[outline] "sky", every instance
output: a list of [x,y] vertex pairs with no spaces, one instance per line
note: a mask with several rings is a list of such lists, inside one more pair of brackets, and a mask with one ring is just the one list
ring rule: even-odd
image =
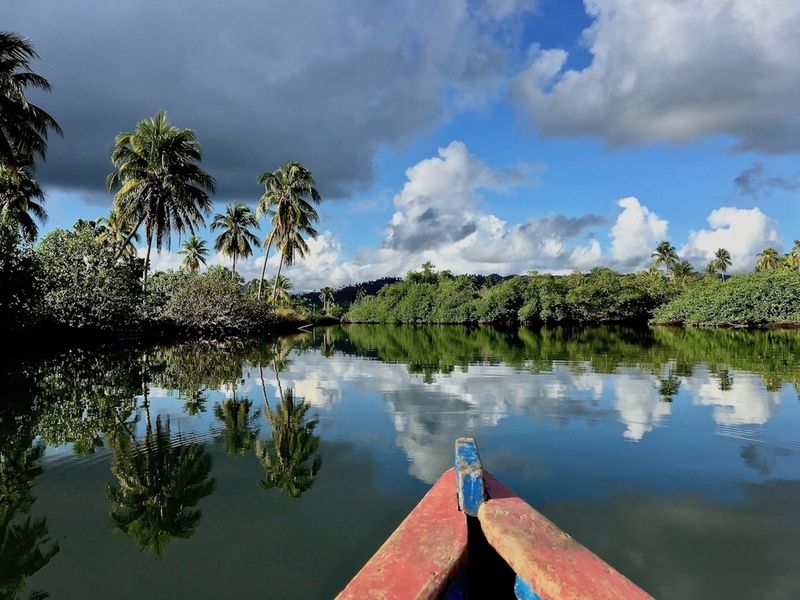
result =
[[[5,0],[0,6],[1,27],[30,37],[40,55],[33,68],[52,82],[52,92],[30,94],[63,125],[64,138],[52,137],[46,162],[39,169],[50,215],[42,233],[107,214],[112,200],[104,185],[115,135],[164,108],[175,125],[194,129],[204,150],[203,167],[218,180],[215,213],[233,200],[254,204],[262,193],[256,176],[296,159],[314,171],[322,197],[318,239],[311,242],[311,255],[286,271],[298,291],[408,273],[427,260],[454,272],[514,274],[532,270],[561,273],[604,265],[628,272],[647,265],[656,242],[667,239],[700,270],[719,246],[731,251],[734,271],[750,270],[766,245],[785,252],[800,235],[800,34],[800,4],[795,0],[346,0],[337,1],[85,0]],[[154,257],[154,269],[176,268],[180,263],[177,237],[169,250]],[[247,278],[259,275],[264,257],[260,253],[236,266]],[[267,276],[277,268],[277,257],[271,256]],[[230,263],[217,254],[208,263]],[[200,231],[213,247],[213,233]]]

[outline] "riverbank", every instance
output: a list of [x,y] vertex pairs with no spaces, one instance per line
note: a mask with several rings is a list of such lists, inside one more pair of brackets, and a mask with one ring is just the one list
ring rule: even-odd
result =
[[471,276],[453,276],[448,273],[415,273],[404,281],[386,286],[377,294],[355,302],[345,314],[342,321],[353,323],[474,324],[482,323],[516,325],[555,324],[608,324],[615,323],[718,327],[757,328],[800,327],[800,272],[785,270],[735,275],[723,281],[713,276],[698,278],[669,278],[654,270],[622,275],[604,267],[564,276],[529,274],[479,286]]

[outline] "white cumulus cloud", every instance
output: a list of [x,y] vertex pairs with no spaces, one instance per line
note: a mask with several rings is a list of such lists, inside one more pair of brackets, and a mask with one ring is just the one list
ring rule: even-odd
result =
[[758,253],[768,246],[773,246],[780,249],[782,246],[776,222],[763,213],[759,208],[744,209],[731,207],[722,207],[711,212],[707,220],[710,228],[690,231],[687,244],[680,250],[681,256],[694,263],[699,264],[711,260],[716,250],[723,247],[731,253],[732,263],[731,271],[738,272],[750,270],[755,266]]
[[627,197],[619,200],[616,204],[623,209],[610,231],[611,243],[611,255],[620,265],[635,266],[642,266],[649,258],[655,245],[660,241],[667,238],[668,222],[641,204],[636,197]]
[[562,49],[542,49],[535,44],[531,49],[528,65],[512,84],[512,92],[517,102],[529,111],[540,130],[547,135],[596,136],[613,146],[656,141],[687,142],[706,136],[729,135],[739,148],[778,152],[800,150],[800,70],[796,67],[800,49],[800,3],[795,0],[584,0],[586,12],[594,21],[583,33],[583,41],[591,55],[590,64],[583,68],[569,68],[568,53]]

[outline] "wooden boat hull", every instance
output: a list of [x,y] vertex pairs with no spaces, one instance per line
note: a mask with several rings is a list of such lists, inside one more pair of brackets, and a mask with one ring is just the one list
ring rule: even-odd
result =
[[[444,473],[420,502],[338,596],[340,600],[382,599],[411,599],[422,600],[444,598],[451,600],[478,596],[478,586],[484,591],[494,583],[513,585],[513,595],[522,600],[637,600],[651,597],[597,556],[574,540],[483,469],[474,440],[460,437],[456,442],[455,468]],[[499,556],[498,562],[510,571],[511,579],[486,573],[493,581],[479,581],[481,567],[488,562],[474,540],[476,535],[484,539],[480,540]],[[512,589],[498,589],[496,597],[511,595]]]

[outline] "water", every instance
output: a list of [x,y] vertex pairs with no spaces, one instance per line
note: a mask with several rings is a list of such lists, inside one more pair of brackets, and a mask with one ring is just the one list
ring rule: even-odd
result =
[[800,598],[800,440],[800,332],[760,332],[602,329],[497,331],[491,328],[351,326],[316,331],[269,342],[79,349],[4,363],[4,393],[0,401],[0,534],[10,551],[0,554],[0,598],[42,591],[54,598],[321,598],[333,596],[369,557],[451,462],[453,439],[466,433],[477,438],[486,467],[551,519],[658,598]]

